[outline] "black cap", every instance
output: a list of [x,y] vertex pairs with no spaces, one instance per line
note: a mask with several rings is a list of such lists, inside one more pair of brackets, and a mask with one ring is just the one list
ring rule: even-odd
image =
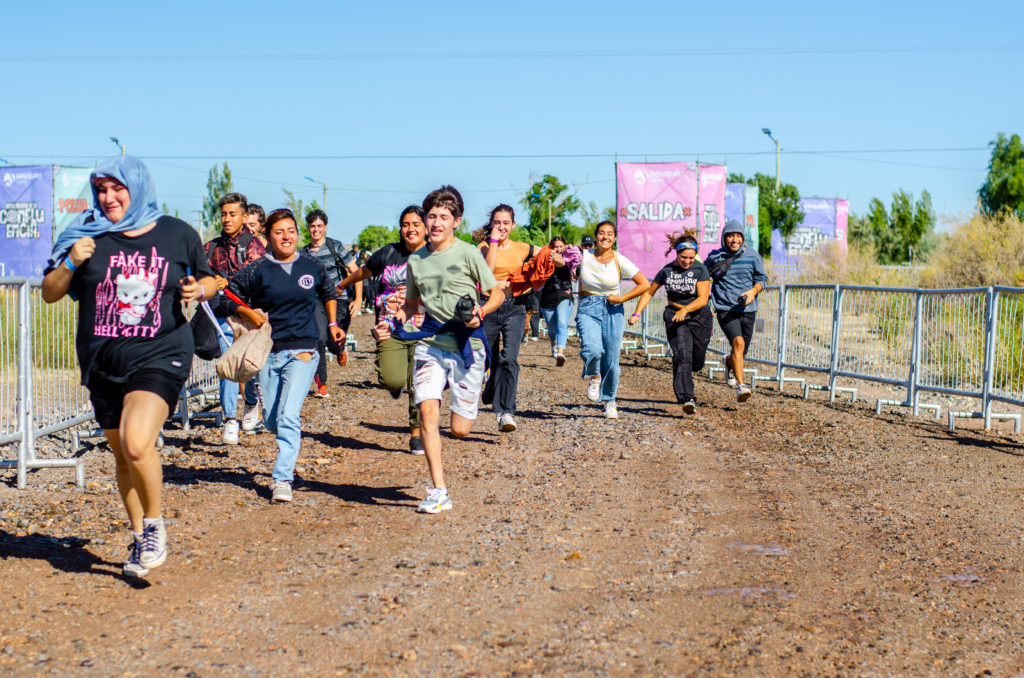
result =
[[589,245],[593,246],[596,244],[594,238],[589,234],[587,235],[583,235],[581,241],[581,246],[585,246]]

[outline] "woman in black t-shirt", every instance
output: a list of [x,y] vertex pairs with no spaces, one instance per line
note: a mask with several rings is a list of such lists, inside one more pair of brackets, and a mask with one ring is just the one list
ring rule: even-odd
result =
[[540,292],[539,306],[547,327],[552,349],[552,356],[559,367],[565,364],[564,353],[567,341],[569,316],[572,308],[572,280],[569,268],[562,257],[567,245],[561,236],[556,236],[548,243],[553,252],[552,258],[555,263],[555,271],[548,279]]
[[660,270],[653,279],[649,289],[643,294],[629,323],[634,325],[640,314],[660,287],[666,288],[667,302],[663,317],[666,327],[666,333],[673,355],[673,386],[676,397],[686,414],[695,414],[697,401],[694,396],[693,373],[703,368],[712,330],[712,315],[708,306],[711,283],[709,274],[703,263],[697,260],[697,246],[695,233],[685,232],[668,236],[671,247],[665,254],[675,251],[675,259]]
[[218,290],[196,231],[182,221],[164,215],[158,210],[152,179],[144,163],[131,156],[119,156],[101,163],[90,175],[94,208],[85,211],[58,237],[42,286],[42,297],[51,304],[69,294],[79,302],[76,347],[83,383],[87,386],[95,415],[115,456],[117,483],[134,535],[122,573],[131,577],[145,577],[151,569],[165,563],[167,536],[161,513],[162,468],[155,445],[163,423],[173,409],[190,371],[193,351],[192,335],[180,304],[213,297]]
[[[372,299],[377,323],[383,318],[392,318],[404,304],[407,275],[407,261],[410,254],[426,244],[426,232],[423,209],[418,206],[412,205],[405,208],[400,215],[400,240],[386,245],[377,250],[362,267],[342,281],[341,286],[372,278],[377,282],[376,296]],[[377,343],[375,364],[379,382],[395,399],[400,398],[403,388],[407,391],[410,433],[409,452],[416,455],[424,455],[419,426],[419,410],[414,403],[412,378],[414,362],[413,356],[417,340],[403,340],[393,336]],[[423,321],[421,315],[411,321],[418,325]]]

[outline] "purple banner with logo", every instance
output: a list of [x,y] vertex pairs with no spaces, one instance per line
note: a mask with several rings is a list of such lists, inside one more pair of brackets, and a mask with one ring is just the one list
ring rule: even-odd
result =
[[40,277],[50,256],[52,245],[53,204],[52,191],[52,166],[8,167],[0,168],[0,276],[17,276]]
[[758,190],[756,186],[740,183],[728,183],[726,187],[725,200],[725,220],[735,220],[745,225],[745,244],[759,252],[758,221]]
[[702,165],[698,168],[695,163],[618,163],[616,167],[617,181],[618,249],[650,278],[673,257],[664,253],[669,246],[667,235],[693,229],[697,231],[700,257],[706,257],[708,252],[720,246],[720,232],[724,225],[726,166]]
[[810,253],[823,242],[835,240],[839,241],[840,247],[845,249],[849,206],[848,201],[831,198],[811,198],[801,198],[799,204],[804,213],[804,219],[789,240],[788,247],[777,229],[772,231],[772,261],[785,266],[799,267],[800,259]]

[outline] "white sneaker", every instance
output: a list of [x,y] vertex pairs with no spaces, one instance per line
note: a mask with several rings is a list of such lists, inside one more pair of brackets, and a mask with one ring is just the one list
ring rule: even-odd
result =
[[150,569],[160,566],[165,562],[167,555],[167,533],[163,519],[159,518],[152,522],[144,525],[142,536],[138,551],[138,559],[141,566],[146,569]]
[[272,500],[276,502],[286,503],[291,502],[293,497],[292,492],[292,486],[290,482],[286,481],[276,481],[271,485],[272,495]]
[[226,445],[237,445],[239,442],[239,422],[235,418],[224,421],[222,433],[222,443]]
[[601,380],[599,376],[594,376],[590,378],[586,393],[588,398],[595,403],[600,400]]
[[605,418],[610,419],[617,419],[618,415],[616,403],[613,401],[605,401]]
[[733,374],[728,365],[728,356],[723,356],[721,360],[723,368],[725,369],[725,376],[726,382],[729,386],[734,387],[738,386],[738,382]]
[[750,387],[744,384],[739,384],[736,391],[737,395],[737,402],[744,402],[750,398],[752,394]]
[[505,432],[513,432],[517,430],[517,426],[512,414],[507,412],[498,415],[498,423],[500,431]]
[[452,505],[447,488],[429,488],[427,496],[417,507],[417,512],[433,514],[452,509]]
[[260,423],[260,404],[258,400],[255,404],[251,405],[245,404],[244,409],[243,416],[241,420],[241,429],[247,432],[251,432],[256,430]]

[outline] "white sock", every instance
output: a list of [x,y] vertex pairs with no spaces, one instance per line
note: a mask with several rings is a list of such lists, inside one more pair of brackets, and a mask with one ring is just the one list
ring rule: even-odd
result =
[[152,525],[160,525],[163,521],[162,516],[155,518],[144,518],[144,527]]

